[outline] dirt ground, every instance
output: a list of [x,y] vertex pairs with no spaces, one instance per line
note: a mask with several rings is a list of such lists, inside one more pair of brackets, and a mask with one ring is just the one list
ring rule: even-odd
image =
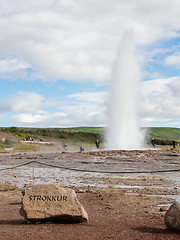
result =
[[[35,176],[22,176],[22,171],[27,174],[28,170],[32,171],[31,163],[24,167],[0,171],[0,240],[33,239],[45,239],[90,240],[99,240],[114,239],[118,240],[143,239],[173,239],[171,240],[180,239],[180,233],[169,231],[164,224],[164,216],[167,209],[174,201],[173,197],[178,197],[180,192],[180,159],[180,149],[145,150],[137,151],[86,151],[80,154],[74,146],[73,151],[65,151],[61,148],[53,147],[48,150],[46,145],[46,151],[40,151],[28,153],[14,153],[0,154],[0,169],[15,166],[33,161],[36,161],[35,165]],[[70,187],[75,189],[79,200],[87,212],[89,217],[89,222],[81,224],[49,223],[30,224],[18,214],[21,206],[21,190],[25,188],[30,187],[34,184],[44,183],[48,183],[47,175],[51,168],[45,165],[40,166],[38,162],[49,164],[58,167],[63,167],[69,169],[68,174],[56,172],[56,167],[53,168],[54,174],[51,180],[56,184]],[[84,172],[76,172],[76,169],[82,170]],[[41,168],[43,174],[38,175]],[[62,178],[56,177],[58,173]],[[74,171],[73,175],[70,174]]]
[[77,224],[48,223],[38,224],[30,224],[23,219],[19,214],[19,210],[21,205],[21,193],[17,190],[10,192],[1,192],[0,197],[0,240],[39,239],[50,240],[48,239],[86,240],[123,239],[167,239],[179,239],[180,235],[177,233],[167,230],[164,222],[164,218],[161,212],[152,214],[148,212],[149,207],[157,201],[143,196],[137,196],[127,195],[120,191],[107,192],[96,190],[98,191],[78,193],[77,192],[78,198],[88,213],[89,219],[89,223]]

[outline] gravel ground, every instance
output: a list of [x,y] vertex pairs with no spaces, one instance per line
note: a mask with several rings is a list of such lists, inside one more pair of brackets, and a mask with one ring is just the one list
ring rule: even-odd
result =
[[[82,153],[72,152],[28,153],[0,154],[0,161],[0,181],[0,240],[23,239],[66,239],[76,240],[127,239],[180,239],[179,233],[167,230],[164,221],[164,215],[169,205],[173,203],[174,199],[179,200],[180,184],[180,149],[166,149],[153,151],[152,150],[132,151],[91,151]],[[63,224],[57,223],[35,224],[29,224],[19,215],[19,211],[21,204],[21,190],[30,186],[42,183],[54,183],[63,186],[74,188],[77,192],[78,198],[89,215],[89,222],[84,224]],[[14,169],[4,170],[4,169],[30,162],[37,161],[44,164],[52,165],[53,167],[46,166],[38,163],[33,163]],[[75,169],[73,170],[61,169],[61,167]],[[76,171],[77,169],[82,171],[83,172]]]

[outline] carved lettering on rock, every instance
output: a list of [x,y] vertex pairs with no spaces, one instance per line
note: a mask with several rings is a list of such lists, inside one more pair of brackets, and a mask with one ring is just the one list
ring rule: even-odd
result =
[[29,198],[30,201],[53,201],[66,202],[68,198],[66,197],[68,196],[64,196],[48,195],[43,195],[45,196],[37,195],[30,195]]

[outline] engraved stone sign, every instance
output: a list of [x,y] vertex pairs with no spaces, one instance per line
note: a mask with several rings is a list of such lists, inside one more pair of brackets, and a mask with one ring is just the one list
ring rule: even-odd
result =
[[30,221],[41,221],[45,220],[60,221],[67,221],[84,222],[88,222],[88,216],[82,205],[80,203],[77,198],[74,190],[53,185],[37,185],[24,191],[22,202],[22,206],[20,210],[20,214],[26,219]]

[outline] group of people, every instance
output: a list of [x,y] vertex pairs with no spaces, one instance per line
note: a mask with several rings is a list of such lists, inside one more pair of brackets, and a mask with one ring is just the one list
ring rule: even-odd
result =
[[[96,140],[96,141],[95,145],[96,143],[96,148],[99,149],[100,143],[99,145],[99,140]],[[84,149],[82,145],[80,148],[80,152],[84,152]]]
[[[152,147],[153,148],[155,148],[155,139],[153,137],[151,141]],[[172,142],[173,148],[175,148],[176,147],[176,143],[174,139]]]
[[[152,138],[151,140],[152,148],[155,149],[155,138]],[[96,140],[96,144],[95,142],[96,146],[96,148],[99,149],[100,145],[99,140]],[[176,146],[176,143],[174,139],[172,142],[173,148],[177,147]],[[80,148],[80,152],[84,152],[84,148],[81,144]],[[63,146],[66,152],[67,150],[67,144],[63,144],[65,145]]]
[[[96,141],[95,145],[96,143],[96,148],[99,149],[100,143],[99,145],[99,140],[96,140]],[[67,150],[67,145],[68,144],[64,143],[63,147],[66,152]],[[84,152],[84,148],[81,144],[80,148],[80,152]]]
[[29,137],[25,137],[24,136],[23,141],[33,141],[33,138]]

